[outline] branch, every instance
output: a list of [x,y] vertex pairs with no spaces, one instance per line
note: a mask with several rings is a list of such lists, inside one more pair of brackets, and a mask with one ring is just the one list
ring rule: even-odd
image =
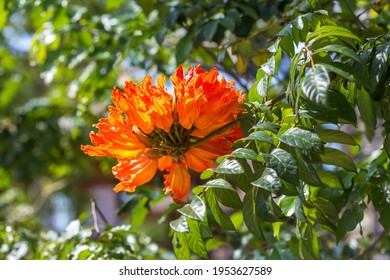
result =
[[93,221],[94,227],[97,233],[100,233],[100,230],[98,226],[97,219],[97,213],[98,213],[100,217],[101,217],[105,224],[108,224],[108,222],[106,218],[98,206],[95,200],[95,199],[92,198],[90,199],[91,203],[91,209]]
[[365,255],[372,251],[376,246],[386,235],[386,231],[383,231],[373,242],[370,246],[366,247],[362,252],[353,258],[352,259],[352,260],[356,260],[360,259]]
[[354,10],[353,12],[352,8],[347,0],[344,0],[344,4],[345,3],[347,8],[350,12],[354,18],[355,22],[360,25],[363,30],[364,30],[372,36],[376,36],[376,34],[374,33],[368,28],[363,24],[359,17],[361,14],[359,16],[355,15]]

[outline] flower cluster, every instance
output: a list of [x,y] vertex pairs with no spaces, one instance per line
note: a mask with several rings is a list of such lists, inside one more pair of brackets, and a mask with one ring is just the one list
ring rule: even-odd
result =
[[217,69],[206,72],[198,66],[188,68],[188,74],[184,75],[183,69],[180,65],[175,74],[170,77],[174,88],[173,93],[167,92],[164,86],[166,77],[160,75],[157,80],[157,85],[153,84],[151,76],[145,76],[141,85],[126,81],[123,94],[119,89],[114,88],[112,95],[114,106],[109,106],[109,118],[103,118],[94,126],[98,129],[98,133],[91,132],[90,136],[93,146],[87,145],[81,147],[84,152],[91,156],[109,156],[117,159],[118,163],[111,171],[120,182],[115,186],[114,191],[126,191],[133,192],[137,186],[147,183],[153,178],[157,170],[166,170],[164,192],[170,195],[176,203],[186,202],[190,186],[190,176],[188,168],[200,173],[208,168],[213,167],[216,158],[229,153],[233,142],[243,136],[238,122],[238,118],[243,110],[240,106],[245,97],[240,90],[234,90],[234,82],[227,82],[223,76],[219,81]]

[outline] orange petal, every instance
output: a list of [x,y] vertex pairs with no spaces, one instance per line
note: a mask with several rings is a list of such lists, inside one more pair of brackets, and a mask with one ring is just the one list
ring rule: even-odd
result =
[[142,155],[133,160],[120,160],[118,164],[113,167],[112,171],[115,177],[121,181],[114,189],[115,192],[124,191],[133,192],[137,186],[144,184],[150,181],[154,176],[157,170],[157,159],[151,159],[144,155]]
[[188,171],[186,166],[180,161],[178,161],[171,166],[168,174],[164,175],[165,180],[164,184],[165,184],[164,192],[167,193],[171,192],[171,196],[175,203],[186,203],[188,194],[190,187],[190,175]]
[[173,164],[172,157],[164,156],[159,159],[158,160],[158,168],[161,172],[162,171],[167,169]]

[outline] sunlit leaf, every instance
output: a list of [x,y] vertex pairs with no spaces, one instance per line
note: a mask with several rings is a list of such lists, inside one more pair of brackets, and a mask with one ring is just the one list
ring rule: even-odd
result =
[[182,207],[183,208],[177,209],[177,211],[185,216],[195,220],[202,221],[204,221],[204,217],[206,212],[206,209],[204,201],[198,196],[194,196],[190,204],[187,204]]
[[329,76],[324,66],[318,64],[313,70],[311,67],[304,77],[302,83],[302,89],[303,93],[307,99],[316,104],[327,105],[328,103],[327,93],[330,82]]
[[321,140],[316,133],[312,132],[308,130],[297,127],[294,127],[289,129],[281,135],[277,137],[279,140],[293,147],[296,147],[301,149],[312,150],[319,152],[323,150],[323,145]]

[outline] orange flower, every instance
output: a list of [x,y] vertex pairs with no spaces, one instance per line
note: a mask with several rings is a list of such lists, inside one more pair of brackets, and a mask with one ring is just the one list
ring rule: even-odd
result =
[[170,77],[174,88],[172,95],[165,90],[165,76],[160,76],[157,80],[157,85],[152,84],[152,78],[146,75],[140,86],[131,82],[125,82],[124,93],[115,87],[112,94],[114,106],[109,106],[109,118],[103,118],[94,126],[98,129],[98,133],[91,132],[90,136],[93,146],[89,145],[81,147],[84,152],[91,156],[109,156],[118,159],[118,164],[113,169],[113,173],[120,182],[115,186],[114,191],[126,191],[133,192],[137,186],[147,183],[153,178],[157,170],[165,170],[169,173],[164,175],[165,193],[170,193],[173,200],[178,203],[186,202],[190,186],[189,168],[197,172],[201,172],[213,166],[216,158],[231,152],[232,143],[243,136],[237,120],[244,110],[239,105],[243,103],[245,97],[240,90],[234,90],[234,82],[227,82],[223,77],[218,81],[218,72],[215,68],[208,72],[197,66],[188,68],[188,75],[184,75],[183,69],[180,65],[175,74]]

